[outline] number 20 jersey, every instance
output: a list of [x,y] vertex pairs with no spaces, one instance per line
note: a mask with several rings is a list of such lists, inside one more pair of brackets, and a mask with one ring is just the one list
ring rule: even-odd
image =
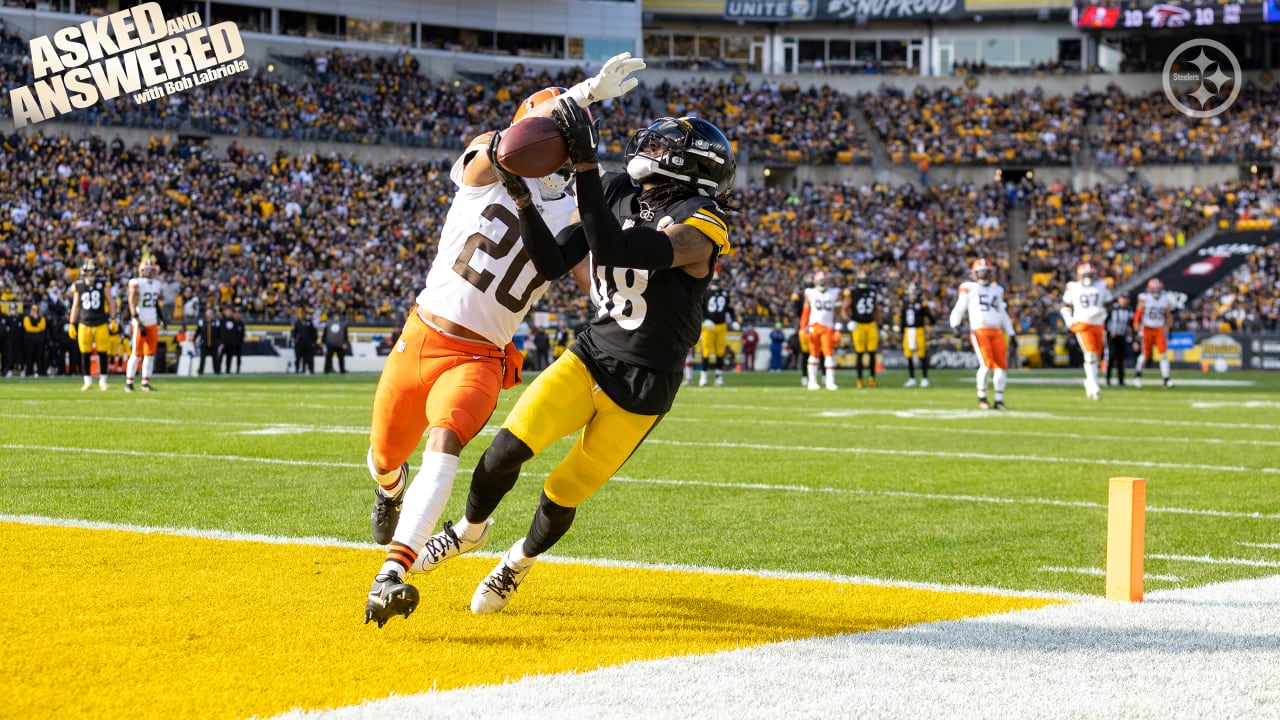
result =
[[[547,280],[538,275],[529,258],[520,234],[518,214],[507,192],[498,181],[480,188],[463,184],[460,177],[465,156],[455,164],[451,176],[458,188],[441,232],[438,251],[427,277],[425,287],[417,297],[417,304],[433,314],[448,319],[481,335],[495,346],[502,347],[510,342],[528,310],[548,289]],[[536,185],[532,188],[536,206],[553,236],[569,225],[576,208],[576,200],[570,195],[551,201],[541,201]]]

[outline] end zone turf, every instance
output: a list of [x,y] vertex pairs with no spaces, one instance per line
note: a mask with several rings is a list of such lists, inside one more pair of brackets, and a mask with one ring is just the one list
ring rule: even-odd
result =
[[361,624],[364,594],[382,553],[375,549],[238,541],[152,533],[0,522],[0,573],[17,580],[0,589],[0,637],[7,660],[8,712],[22,716],[163,718],[178,716],[233,718],[351,705],[388,696],[496,684],[528,676],[584,671],[641,660],[704,654],[788,640],[847,634],[1045,606],[1054,599],[789,578],[548,562],[536,567],[509,608],[499,616],[475,617],[466,609],[473,589],[491,568],[493,559],[464,557],[428,576],[414,576],[424,601],[411,619],[394,618],[383,630]]

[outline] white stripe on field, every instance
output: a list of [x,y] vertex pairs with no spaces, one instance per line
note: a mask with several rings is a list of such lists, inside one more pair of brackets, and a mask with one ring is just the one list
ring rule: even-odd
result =
[[[609,482],[698,486],[738,490],[742,489],[808,493],[821,493],[892,497],[947,501],[998,504],[1027,504],[1096,509],[1106,509],[1106,504],[1086,501],[1070,501],[1041,498],[1011,498],[902,491],[888,491],[755,483],[740,483],[646,478],[642,479],[617,476]],[[1268,513],[1148,506],[1146,512],[1251,519],[1280,519],[1280,513]]]
[[1280,474],[1280,467],[1267,467],[1257,468],[1189,463],[1171,463],[1140,460],[1077,458],[1015,454],[974,453],[964,452],[890,449],[859,447],[835,447],[780,445],[753,443],[703,443],[656,439],[647,439],[645,443],[678,446],[729,448],[773,451],[778,450],[880,455],[889,456],[955,458],[1002,461],[1103,465],[1114,467],[1137,467],[1190,470],[1206,470],[1222,472],[1248,472]]
[[[803,426],[825,428],[856,428],[860,430],[920,432],[922,428],[917,425],[891,425],[878,423],[870,427],[849,423],[841,423],[830,421],[787,421],[750,418],[722,417],[716,419],[716,424],[746,424],[754,426],[767,425],[788,427]],[[999,436],[1038,437],[1060,439],[1074,439],[1090,441],[1147,442],[1162,442],[1183,443],[1187,441],[1186,435],[1174,436],[1132,435],[1121,436],[1087,433],[1005,430],[1001,429]],[[1269,446],[1280,447],[1280,441],[1274,441],[1228,438],[1213,438],[1195,437],[1195,443],[1234,445]],[[991,429],[953,427],[934,425],[927,429],[930,434],[967,434],[991,436]],[[705,418],[684,418],[667,416],[662,423],[681,422],[705,425]]]
[[[605,567],[665,570],[721,575],[831,581],[844,583],[950,592],[976,593],[1001,596],[1042,598],[1073,601],[1095,600],[1097,596],[1059,591],[1033,591],[991,587],[918,582],[833,574],[829,573],[734,569],[680,564],[642,563],[616,560],[544,555],[539,557],[540,562],[564,564],[584,564]],[[293,537],[203,529],[156,527],[29,515],[0,514],[0,521],[28,525],[68,527],[96,530],[109,530],[233,541],[362,549],[385,551],[385,546],[319,537]],[[503,552],[472,552],[475,557],[500,558]]]
[[[1068,501],[1039,498],[1005,498],[999,497],[925,493],[902,491],[884,491],[791,485],[778,485],[755,483],[737,483],[646,478],[631,478],[616,475],[610,482],[697,486],[728,489],[746,489],[791,492],[808,492],[908,498],[945,501],[1002,504],[1028,504],[1085,508],[1105,508],[1105,504],[1083,501]],[[80,453],[137,457],[158,457],[203,460],[209,459],[242,462],[298,466],[340,468],[365,468],[365,464],[223,455],[69,447],[10,444],[0,444],[0,449],[39,450],[63,453]],[[1149,506],[1146,512],[1233,518],[1262,519],[1280,519],[1280,514],[1202,509]],[[520,477],[544,478],[545,474],[525,472]],[[458,468],[460,474],[469,473],[474,466]]]
[[[1079,568],[1048,566],[1037,568],[1041,572],[1059,573],[1068,574],[1080,574],[1092,576],[1106,576],[1106,571],[1102,568],[1085,567]],[[1172,575],[1144,574],[1144,579],[1173,582],[1182,582],[1182,577]]]
[[1280,543],[1259,543],[1241,542],[1240,545],[1251,547],[1266,549],[1280,549]]
[[746,417],[759,416],[762,411],[773,412],[791,411],[801,414],[822,414],[829,411],[834,416],[886,415],[911,418],[943,420],[949,419],[960,420],[979,418],[1001,421],[1006,419],[1021,422],[1031,419],[1037,419],[1083,423],[1092,426],[1098,424],[1100,420],[1110,423],[1133,425],[1147,425],[1241,429],[1280,430],[1280,424],[1230,423],[1207,421],[1176,420],[1147,416],[1109,416],[1105,417],[1064,415],[1048,412],[1017,411],[999,412],[961,409],[951,405],[935,410],[918,409],[910,410],[887,408],[864,408],[823,411],[816,408],[802,405],[771,406],[716,404],[688,406],[689,407],[721,409],[740,413]]
[[1241,558],[1215,558],[1208,556],[1194,556],[1159,554],[1148,554],[1147,558],[1174,561],[1190,562],[1208,564],[1231,565],[1272,568],[1280,568],[1280,562],[1274,561],[1245,559]]

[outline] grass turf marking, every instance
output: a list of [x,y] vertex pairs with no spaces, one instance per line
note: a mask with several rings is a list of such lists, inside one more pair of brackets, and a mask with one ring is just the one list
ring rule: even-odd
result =
[[[416,580],[425,601],[411,620],[395,618],[382,630],[360,623],[365,592],[382,553],[373,549],[220,540],[168,534],[0,523],[0,573],[24,581],[0,587],[0,641],[5,646],[8,714],[23,716],[167,718],[177,716],[233,718],[348,705],[396,694],[496,684],[523,677],[584,671],[630,662],[735,649],[786,640],[852,633],[1050,605],[1054,599],[736,575],[540,562],[509,609],[497,617],[473,617],[465,607],[475,585],[492,567],[491,559],[461,557],[448,568]],[[31,588],[40,588],[45,602],[32,602]]]

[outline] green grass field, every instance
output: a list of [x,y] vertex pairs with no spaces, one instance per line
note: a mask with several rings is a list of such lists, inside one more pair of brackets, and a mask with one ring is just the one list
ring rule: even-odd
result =
[[[1012,373],[1005,412],[976,410],[971,372],[934,372],[931,389],[902,389],[903,373],[885,373],[878,389],[854,390],[851,373],[841,373],[839,392],[802,390],[798,374],[730,374],[727,388],[684,388],[669,416],[613,481],[583,505],[574,528],[553,552],[558,556],[762,571],[808,572],[906,582],[1102,595],[1108,477],[1147,477],[1147,588],[1161,589],[1277,574],[1280,560],[1280,373],[1176,374],[1177,388],[1105,389],[1101,403],[1086,401],[1076,372]],[[126,395],[118,378],[109,392],[80,392],[78,378],[0,380],[0,504],[3,514],[367,542],[372,484],[363,466],[375,376],[157,378],[158,393]],[[525,533],[543,475],[568,447],[566,440],[526,465],[526,475],[498,511],[490,550],[500,550]],[[473,464],[518,394],[506,391],[487,431],[467,448],[446,518],[459,516]]]

